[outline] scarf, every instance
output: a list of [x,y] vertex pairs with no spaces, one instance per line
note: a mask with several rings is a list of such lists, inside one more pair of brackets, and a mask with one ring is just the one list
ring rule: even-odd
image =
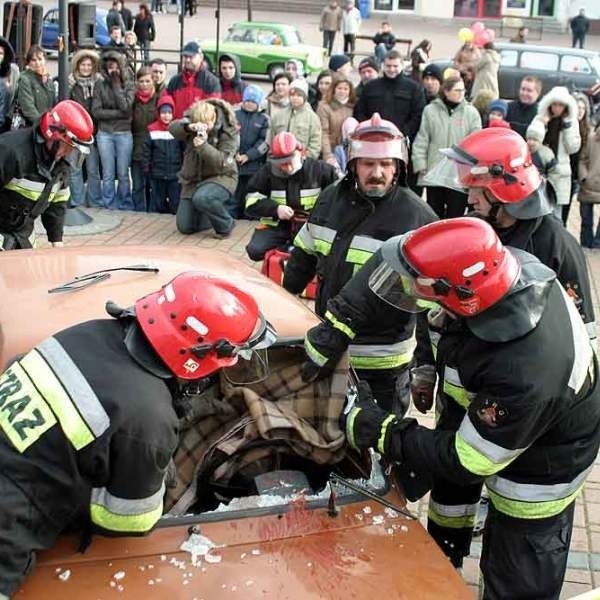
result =
[[80,86],[82,90],[84,99],[87,100],[92,99],[95,82],[95,76],[85,77],[77,75],[75,78],[76,84]]
[[142,91],[144,90],[137,89],[135,93],[136,99],[140,101],[141,103],[146,104],[151,101],[151,100],[154,96],[154,89],[151,89],[147,91]]
[[447,108],[449,113],[450,113],[455,109],[461,104],[461,101],[457,102],[451,101],[444,95],[442,95],[441,99]]
[[543,141],[544,145],[550,147],[556,156],[558,152],[559,138],[560,132],[562,128],[562,117],[554,117],[550,119],[547,125],[547,131]]

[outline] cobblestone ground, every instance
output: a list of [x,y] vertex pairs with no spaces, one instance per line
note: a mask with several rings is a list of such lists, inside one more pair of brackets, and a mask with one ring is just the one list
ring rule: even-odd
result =
[[[85,209],[95,219],[92,224],[81,227],[67,227],[65,241],[67,246],[116,245],[134,245],[145,244],[165,246],[167,253],[169,246],[183,246],[211,248],[233,255],[258,268],[259,264],[251,262],[247,257],[244,248],[255,226],[255,222],[239,220],[229,239],[215,240],[209,232],[191,235],[183,235],[176,231],[174,216],[165,215]],[[600,588],[600,460],[592,471],[576,504],[574,529],[566,576],[561,597],[566,599],[596,588]],[[472,556],[466,559],[464,567],[464,579],[477,596],[479,578],[478,561],[481,549],[481,538],[477,538],[472,545]],[[600,284],[600,251],[586,251],[592,280],[596,315],[600,314],[598,303],[598,288]],[[420,501],[411,505],[412,510],[418,514],[425,526],[427,511],[427,496]],[[569,228],[576,236],[579,229],[579,219],[576,206],[570,219]],[[415,416],[424,425],[433,427],[433,416],[425,416],[415,412]],[[38,244],[41,248],[49,245],[41,235]],[[85,233],[110,227],[114,228],[96,233]]]

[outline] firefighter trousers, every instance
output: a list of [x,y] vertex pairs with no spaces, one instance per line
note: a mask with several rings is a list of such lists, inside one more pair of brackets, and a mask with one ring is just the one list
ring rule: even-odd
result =
[[497,600],[509,598],[519,600],[558,600],[565,574],[573,524],[575,501],[556,516],[543,519],[517,519],[499,512],[490,504],[483,540],[483,545],[480,566],[484,582],[483,600]]
[[61,530],[59,526],[53,525],[34,505],[24,492],[10,480],[0,475],[0,598],[2,594],[10,597],[19,587],[25,578],[33,569],[35,562],[35,551],[48,548],[54,544]]

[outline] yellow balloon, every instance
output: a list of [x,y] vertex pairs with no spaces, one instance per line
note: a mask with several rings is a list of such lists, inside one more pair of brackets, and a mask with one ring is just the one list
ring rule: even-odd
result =
[[458,37],[461,42],[465,43],[472,42],[474,38],[474,34],[470,29],[465,27],[466,28],[461,28],[458,33]]

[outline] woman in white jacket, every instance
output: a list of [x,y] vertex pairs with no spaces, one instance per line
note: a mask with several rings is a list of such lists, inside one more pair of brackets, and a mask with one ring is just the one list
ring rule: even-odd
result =
[[554,188],[556,198],[555,215],[562,220],[562,206],[568,205],[570,201],[571,177],[570,155],[580,150],[581,140],[577,116],[577,103],[566,87],[558,86],[551,89],[539,102],[538,113],[529,126],[528,130],[532,129],[544,134],[543,143],[552,149],[557,161],[557,176]]

